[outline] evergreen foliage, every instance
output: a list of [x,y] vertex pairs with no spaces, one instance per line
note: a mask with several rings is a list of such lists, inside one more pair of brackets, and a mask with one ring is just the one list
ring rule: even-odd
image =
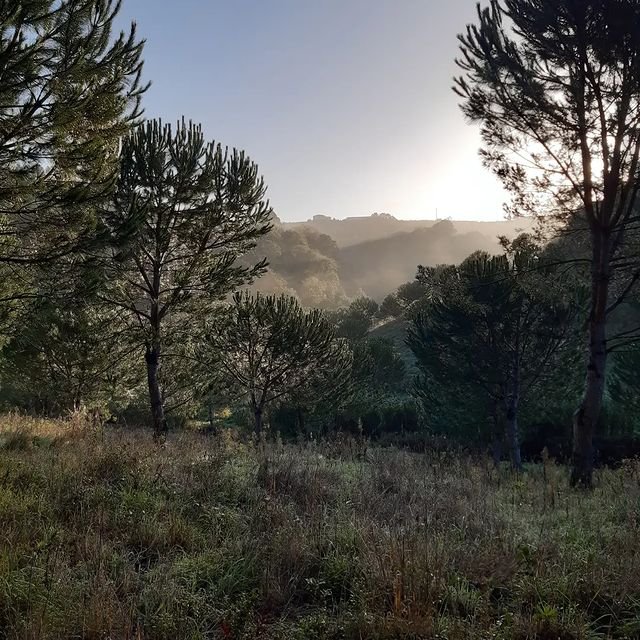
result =
[[[529,213],[565,225],[583,214],[590,234],[591,296],[586,344],[587,358],[584,395],[575,414],[573,483],[590,487],[593,462],[593,439],[605,393],[607,365],[611,337],[608,330],[612,313],[636,287],[640,278],[640,265],[637,250],[627,251],[627,232],[636,226],[638,197],[640,94],[640,5],[634,0],[492,0],[487,8],[478,8],[478,21],[460,36],[462,76],[455,81],[465,115],[482,126],[483,159],[513,195],[511,211],[517,215]],[[640,323],[624,337],[640,338]]]
[[51,300],[39,299],[19,317],[13,335],[9,335],[0,360],[2,399],[6,404],[50,416],[59,416],[83,409],[102,411],[107,415],[126,406],[131,401],[131,392],[138,384],[139,372],[134,365],[133,354],[137,349],[128,336],[128,328],[117,310],[81,301],[59,304]]
[[105,213],[105,223],[114,234],[126,228],[129,240],[124,249],[106,259],[107,287],[102,299],[120,310],[128,320],[139,344],[144,347],[154,431],[158,437],[166,429],[164,399],[160,374],[163,349],[171,344],[180,350],[193,338],[197,325],[196,316],[205,314],[220,300],[264,271],[264,260],[248,267],[237,262],[270,228],[271,209],[265,197],[266,188],[255,164],[242,152],[225,150],[220,145],[205,140],[201,127],[184,121],[174,128],[159,121],[151,121],[138,128],[123,141],[121,156],[121,173],[111,207]]
[[288,399],[298,403],[302,401],[320,404],[329,397],[334,404],[347,389],[351,364],[351,353],[343,341],[337,339],[332,327],[319,310],[305,311],[295,299],[287,296],[268,296],[239,293],[234,295],[233,302],[227,314],[220,319],[215,318],[207,333],[208,354],[210,359],[209,376],[221,368],[231,385],[236,387],[251,409],[256,433],[262,432],[265,411],[276,402]]
[[97,220],[95,205],[109,195],[117,175],[119,140],[141,117],[141,98],[145,88],[140,82],[142,66],[142,43],[136,37],[135,27],[113,39],[111,35],[121,3],[110,0],[1,0],[0,5],[0,223],[0,264],[22,265],[43,263],[87,248],[96,243]]
[[[432,404],[450,400],[449,391],[455,388],[457,395],[478,398],[482,407],[493,420],[495,437],[500,438],[503,424],[506,429],[512,464],[518,470],[522,465],[519,440],[518,413],[520,404],[557,365],[564,351],[573,346],[578,300],[572,300],[562,282],[553,279],[553,268],[542,265],[540,250],[524,236],[508,247],[504,255],[492,257],[482,253],[473,255],[459,266],[419,271],[419,277],[428,292],[424,309],[413,321],[406,339],[417,360],[421,374],[417,381],[417,390],[430,411]],[[569,367],[572,362],[565,359],[562,364]]]

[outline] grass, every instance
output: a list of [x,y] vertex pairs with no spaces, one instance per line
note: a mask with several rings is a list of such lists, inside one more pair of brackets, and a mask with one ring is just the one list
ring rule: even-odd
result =
[[213,439],[192,432],[171,436],[166,446],[155,446],[149,433],[100,430],[78,418],[69,423],[39,421],[11,415],[0,418],[0,638],[263,639],[527,639],[640,638],[640,464],[631,461],[620,469],[599,471],[596,490],[586,495],[569,489],[565,470],[551,463],[530,468],[518,477],[493,469],[488,462],[441,454],[416,455],[393,449],[372,449],[354,441],[309,445],[241,443],[228,433]]

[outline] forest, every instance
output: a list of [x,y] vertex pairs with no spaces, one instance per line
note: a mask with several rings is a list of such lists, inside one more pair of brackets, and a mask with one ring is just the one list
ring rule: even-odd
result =
[[282,221],[268,199],[268,179],[245,151],[211,140],[187,114],[175,124],[146,116],[145,44],[133,25],[118,34],[121,3],[108,0],[0,1],[0,612],[0,638],[325,638],[329,639],[460,638],[640,638],[640,242],[640,7],[634,0],[493,0],[478,6],[475,24],[460,24],[458,74],[453,83],[465,118],[482,130],[482,163],[503,182],[511,198],[504,222],[402,221],[385,212],[341,221],[322,214],[299,224]]

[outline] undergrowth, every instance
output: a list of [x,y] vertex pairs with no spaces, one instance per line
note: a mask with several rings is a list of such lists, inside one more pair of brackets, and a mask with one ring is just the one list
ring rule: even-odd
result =
[[354,442],[294,445],[237,442],[230,432],[213,438],[191,433],[172,435],[164,446],[155,445],[148,433],[100,429],[78,418],[66,423],[41,421],[10,415],[0,420],[0,638],[263,639],[533,639],[640,638],[640,463],[629,462],[619,469],[599,471],[593,493],[571,491],[565,469],[548,462],[515,476],[486,462],[443,453],[413,454],[390,448],[369,448]]

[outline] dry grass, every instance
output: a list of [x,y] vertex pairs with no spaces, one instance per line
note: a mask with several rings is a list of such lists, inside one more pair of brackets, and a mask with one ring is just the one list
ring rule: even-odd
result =
[[444,455],[414,455],[391,449],[364,449],[353,442],[316,446],[242,444],[228,435],[214,439],[191,433],[172,437],[164,448],[155,446],[146,432],[126,433],[99,429],[78,415],[69,423],[36,421],[11,415],[0,420],[0,638],[262,639],[537,638],[543,639],[640,638],[640,465],[631,462],[620,470],[600,472],[596,490],[590,494],[575,493],[568,486],[565,470],[550,463],[530,469],[520,477],[494,471],[487,462]]

